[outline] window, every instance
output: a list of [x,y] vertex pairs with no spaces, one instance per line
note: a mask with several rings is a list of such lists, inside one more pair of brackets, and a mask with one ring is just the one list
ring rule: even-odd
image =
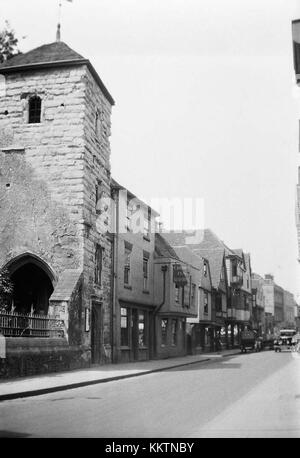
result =
[[215,306],[216,312],[222,312],[222,297],[221,293],[218,292],[216,295],[216,302]]
[[149,239],[150,238],[151,222],[151,211],[149,207],[148,209],[145,213],[144,211],[144,229],[143,233],[145,238]]
[[189,307],[190,305],[189,288],[188,286],[182,286],[182,306],[184,306]]
[[225,276],[224,265],[221,270],[220,279],[222,281],[226,280],[225,279]]
[[148,289],[148,272],[149,262],[149,258],[144,256],[143,259],[143,288],[146,292]]
[[206,278],[207,274],[207,264],[205,261],[203,267],[204,271],[204,275]]
[[208,314],[208,293],[206,292],[204,292],[204,313],[207,314]]
[[175,302],[179,303],[180,289],[181,288],[177,285],[179,284],[175,284]]
[[145,326],[145,312],[143,311],[139,311],[138,331],[138,335],[139,347],[145,347],[146,345]]
[[131,252],[131,248],[125,246],[125,250],[124,269],[124,284],[129,286],[130,284],[130,264]]
[[121,346],[129,346],[129,325],[128,309],[124,307],[121,307]]
[[172,345],[177,345],[177,319],[172,319]]
[[41,121],[41,98],[37,96],[33,96],[29,98],[28,119],[28,123],[40,123]]
[[96,185],[95,186],[95,202],[96,214],[101,214],[101,181],[98,181]]
[[103,249],[99,244],[96,244],[95,253],[95,265],[94,276],[94,280],[97,285],[101,286],[102,276]]
[[97,109],[95,116],[95,133],[97,138],[100,139],[101,139],[102,131],[102,121],[103,115]]
[[167,330],[168,320],[166,319],[162,319],[161,322],[161,345],[166,345],[167,343]]
[[232,268],[232,274],[233,276],[237,276],[237,265],[236,261],[233,261]]
[[192,282],[191,289],[191,301],[192,305],[195,305],[196,291],[196,285],[193,283]]
[[127,200],[126,213],[126,228],[128,232],[131,232],[132,230],[132,216],[134,212],[134,207],[130,199]]

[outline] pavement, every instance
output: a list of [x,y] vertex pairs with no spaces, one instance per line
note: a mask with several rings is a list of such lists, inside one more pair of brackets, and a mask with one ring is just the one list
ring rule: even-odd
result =
[[204,353],[180,357],[157,360],[119,364],[98,365],[83,369],[25,377],[0,381],[0,401],[10,400],[14,399],[34,396],[71,389],[133,377],[141,376],[174,368],[198,363],[208,361],[213,359],[226,357],[240,353],[240,349],[231,349],[220,352]]

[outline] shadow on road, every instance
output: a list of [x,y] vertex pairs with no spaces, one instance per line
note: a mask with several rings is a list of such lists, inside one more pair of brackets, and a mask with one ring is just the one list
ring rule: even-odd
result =
[[215,357],[207,361],[203,361],[200,363],[195,363],[179,367],[170,368],[169,370],[172,371],[186,371],[184,370],[192,371],[190,370],[197,371],[203,369],[213,369],[211,370],[220,369],[240,369],[242,365],[241,363],[233,362],[228,362],[229,360],[234,359],[236,355],[235,355],[231,357],[223,357],[220,355],[219,357]]
[[12,431],[0,430],[0,438],[22,438],[29,437],[32,435],[25,433],[20,433]]

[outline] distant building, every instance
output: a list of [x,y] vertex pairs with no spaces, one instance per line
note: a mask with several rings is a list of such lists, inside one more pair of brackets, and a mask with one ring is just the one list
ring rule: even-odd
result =
[[263,285],[264,285],[264,279],[259,275],[253,272],[252,275],[252,293],[253,297],[252,308],[252,327],[257,331],[259,336],[264,336],[266,332],[265,313],[265,301]]

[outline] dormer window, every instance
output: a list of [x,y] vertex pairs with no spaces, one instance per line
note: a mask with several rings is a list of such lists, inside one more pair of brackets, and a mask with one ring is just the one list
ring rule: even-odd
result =
[[33,96],[29,98],[28,111],[28,123],[40,123],[41,121],[41,98],[37,96]]

